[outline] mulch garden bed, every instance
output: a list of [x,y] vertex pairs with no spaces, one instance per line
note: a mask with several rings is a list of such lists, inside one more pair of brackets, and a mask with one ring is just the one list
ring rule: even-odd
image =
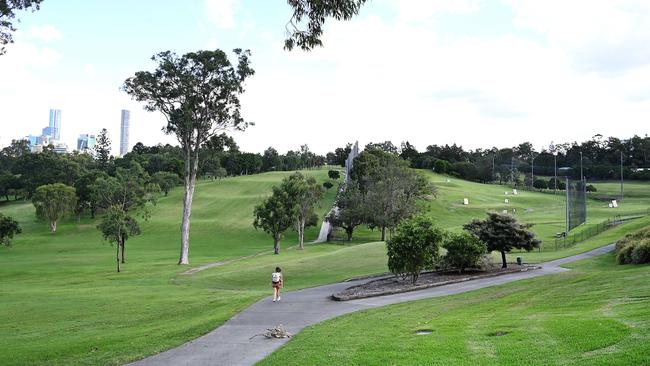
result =
[[338,293],[332,295],[333,300],[344,301],[399,293],[424,289],[477,279],[502,275],[512,273],[529,271],[541,268],[541,267],[529,265],[518,265],[514,263],[509,263],[507,268],[503,269],[500,264],[486,270],[467,270],[462,274],[455,270],[425,272],[421,273],[416,283],[412,284],[410,277],[404,279],[394,276],[384,277],[367,282],[363,284],[350,287]]

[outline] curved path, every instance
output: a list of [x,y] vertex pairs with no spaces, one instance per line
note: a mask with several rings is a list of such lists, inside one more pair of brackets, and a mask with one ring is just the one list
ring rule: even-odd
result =
[[254,335],[265,332],[267,328],[272,328],[281,324],[290,332],[295,334],[305,327],[337,316],[361,310],[408,301],[451,295],[543,275],[568,271],[560,265],[604,254],[614,249],[614,243],[582,254],[543,263],[541,269],[525,272],[520,272],[398,294],[341,302],[331,300],[330,295],[351,286],[368,280],[361,280],[328,285],[285,293],[280,303],[273,303],[270,297],[259,301],[235,316],[215,330],[186,344],[131,364],[140,366],[149,365],[252,365],[261,360],[288,341],[288,339],[267,339],[261,336],[250,339]]

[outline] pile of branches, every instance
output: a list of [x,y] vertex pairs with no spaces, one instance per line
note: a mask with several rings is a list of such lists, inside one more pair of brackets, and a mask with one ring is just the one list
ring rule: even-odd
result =
[[254,335],[248,340],[251,340],[256,337],[259,336],[263,336],[269,339],[278,338],[291,338],[293,334],[289,332],[285,329],[283,325],[280,325],[274,328],[267,329],[267,332]]

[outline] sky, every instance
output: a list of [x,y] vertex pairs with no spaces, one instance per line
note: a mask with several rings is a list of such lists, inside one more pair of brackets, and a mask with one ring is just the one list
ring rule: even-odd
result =
[[119,148],[120,109],[131,110],[130,146],[139,141],[145,144],[175,143],[174,137],[163,134],[164,118],[157,112],[147,112],[120,89],[125,79],[138,71],[156,69],[150,56],[168,49],[180,54],[201,49],[250,49],[256,74],[247,80],[242,102],[242,116],[256,125],[233,136],[244,151],[261,152],[271,145],[282,152],[308,144],[312,151],[323,154],[349,142],[408,141],[422,151],[430,144],[459,144],[467,148],[510,147],[529,140],[539,150],[553,142],[584,141],[597,134],[623,138],[650,133],[650,1],[548,0],[370,0],[351,22],[327,21],[322,47],[309,52],[283,50],[285,25],[293,13],[285,0],[163,0],[65,1],[45,0],[38,12],[20,12],[15,41],[0,58],[0,146],[7,146],[11,140],[40,132],[48,123],[49,108],[62,109],[61,139],[73,148],[79,134],[95,134],[107,127],[116,155]]

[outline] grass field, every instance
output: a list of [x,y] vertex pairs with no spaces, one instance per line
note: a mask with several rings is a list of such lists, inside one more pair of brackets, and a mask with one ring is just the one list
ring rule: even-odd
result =
[[[219,261],[238,260],[191,275],[180,274],[189,267],[177,267],[182,190],[175,189],[155,207],[151,221],[142,224],[143,234],[128,241],[126,250],[127,262],[120,274],[115,273],[114,248],[102,241],[93,221],[84,217],[79,223],[73,220],[61,224],[56,234],[50,234],[45,223],[36,221],[31,203],[0,204],[0,211],[19,220],[25,231],[15,239],[13,248],[0,248],[0,312],[4,318],[0,325],[0,365],[20,365],[121,364],[183,343],[213,329],[240,310],[268,294],[268,273],[277,265],[281,265],[287,275],[287,290],[335,282],[355,276],[386,272],[385,243],[376,242],[379,233],[362,230],[354,245],[324,244],[307,246],[305,252],[287,248],[296,244],[296,233],[288,233],[280,256],[271,255],[272,242],[269,236],[252,228],[252,207],[289,172],[230,178],[215,182],[202,182],[198,185],[193,206],[190,257],[191,267]],[[552,235],[562,219],[562,197],[523,191],[506,206],[503,202],[505,187],[472,183],[426,173],[439,187],[439,198],[430,203],[430,213],[440,226],[457,230],[473,217],[483,217],[488,209],[498,210],[515,207],[519,218],[536,224],[535,228],[541,236]],[[586,242],[561,251],[544,251],[525,254],[525,260],[531,262],[563,257],[609,243],[631,230],[650,223],[650,219],[646,218],[622,225]],[[621,212],[648,206],[649,198],[640,197],[620,208]],[[331,188],[322,202],[321,213],[328,211],[336,191]],[[326,170],[305,171],[323,182],[326,178]],[[590,203],[603,218],[609,212],[596,201]],[[307,239],[316,238],[318,228],[307,230]],[[470,206],[461,205],[463,196],[470,196]]]
[[[592,259],[571,264],[572,271],[453,296],[412,302],[350,314],[305,329],[281,349],[259,364],[264,365],[503,365],[648,365],[650,361],[650,266],[616,266],[613,253]],[[417,330],[432,330],[430,335],[416,335]]]

